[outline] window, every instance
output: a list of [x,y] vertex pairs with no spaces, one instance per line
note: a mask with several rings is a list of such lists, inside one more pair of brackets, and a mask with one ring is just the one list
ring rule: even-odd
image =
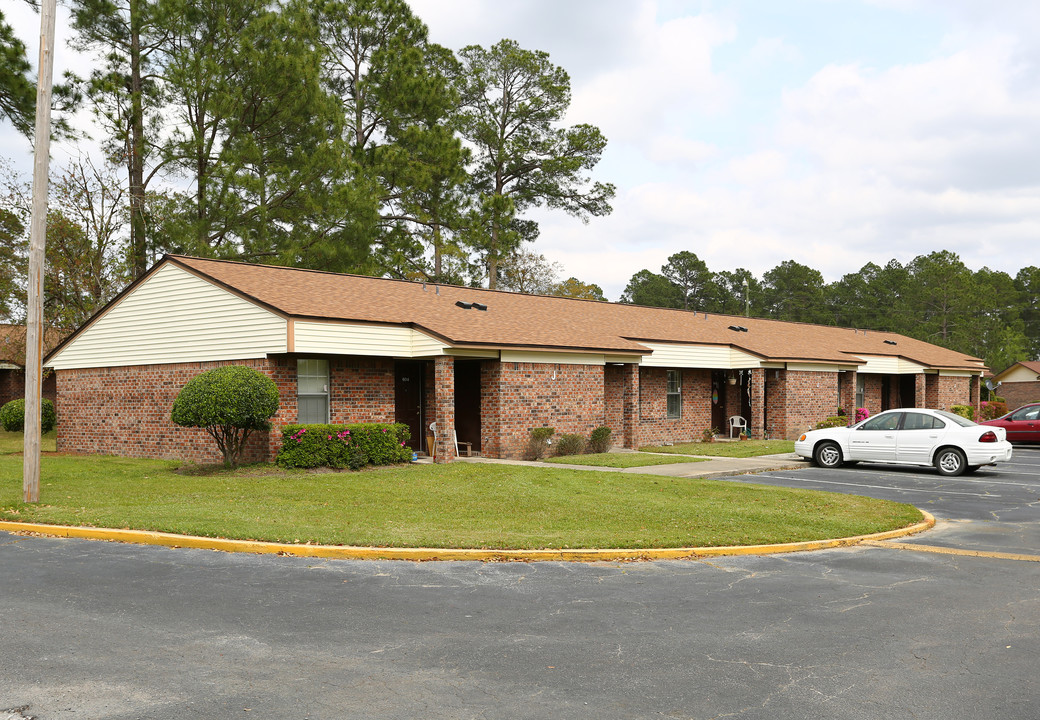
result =
[[297,399],[298,411],[297,421],[302,424],[309,424],[314,423],[323,424],[329,422],[329,376],[328,361],[324,359],[298,359],[297,371],[298,391]]
[[877,415],[863,422],[859,427],[860,430],[869,431],[892,431],[898,428],[902,413],[895,412]]
[[667,370],[667,418],[681,418],[681,371],[677,370]]
[[922,413],[913,413],[909,412],[905,414],[902,430],[922,430],[941,429],[945,427],[945,423],[938,418]]
[[857,374],[856,381],[855,402],[856,408],[865,407],[865,378],[863,375]]

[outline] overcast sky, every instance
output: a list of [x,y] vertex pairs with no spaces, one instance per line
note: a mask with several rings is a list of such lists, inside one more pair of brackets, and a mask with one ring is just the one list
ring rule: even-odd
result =
[[[831,282],[869,262],[907,261],[939,249],[955,252],[973,270],[984,266],[1014,274],[1023,266],[1040,265],[1040,4],[1034,0],[761,0],[704,2],[652,0],[412,0],[413,11],[427,23],[433,40],[456,50],[468,44],[490,45],[507,36],[525,48],[543,50],[571,75],[573,96],[568,122],[597,124],[609,141],[594,177],[618,187],[612,215],[583,223],[562,213],[538,213],[542,234],[533,247],[570,274],[601,286],[610,300],[618,299],[631,275],[642,268],[658,271],[669,255],[684,249],[696,253],[713,270],[749,269],[758,276],[788,259],[816,268]],[[16,29],[35,49],[38,18]],[[0,128],[3,155],[20,140],[6,128]]]

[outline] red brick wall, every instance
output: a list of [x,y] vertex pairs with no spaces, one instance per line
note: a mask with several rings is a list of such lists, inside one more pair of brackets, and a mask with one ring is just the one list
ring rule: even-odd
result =
[[947,410],[953,405],[972,405],[971,392],[971,378],[967,377],[936,376],[936,404],[927,406],[931,408]]
[[[0,407],[11,400],[23,398],[25,394],[25,376],[23,370],[7,369],[0,369]],[[42,397],[50,400],[57,408],[56,378],[54,372],[47,372],[42,383]]]
[[[783,428],[777,427],[778,436],[793,439],[805,431],[813,428],[817,422],[833,414],[839,405],[839,396],[836,372],[793,371],[789,370],[786,374],[786,421]],[[880,403],[880,380],[878,380],[878,403]],[[772,419],[772,409],[769,415]]]
[[1012,410],[1023,405],[1035,402],[1040,402],[1040,381],[1032,382],[1005,382],[998,387],[995,393],[996,395],[1005,399],[1009,410]]
[[[682,418],[667,418],[667,368],[645,368],[640,368],[639,388],[640,394],[637,446],[656,445],[666,442],[680,443],[700,440],[703,431],[711,426],[711,371],[700,369],[682,369],[681,397],[682,401]],[[727,432],[725,428],[718,428],[723,434]]]
[[[280,406],[269,435],[254,434],[243,458],[247,462],[273,460],[281,442],[281,426],[297,422],[296,360],[293,356],[268,359],[84,369],[58,371],[57,387],[59,414],[57,449],[61,451],[189,460],[202,463],[218,462],[222,459],[214,440],[202,430],[178,427],[169,419],[173,403],[182,387],[192,378],[205,371],[222,365],[235,364],[252,367],[271,377],[279,388]],[[392,360],[340,358],[330,361],[331,421],[337,423],[364,422],[392,422],[394,418],[394,378]]]
[[787,370],[769,369],[766,374],[765,393],[766,408],[765,413],[765,435],[770,438],[787,438]]
[[[333,423],[385,422],[390,423],[395,422],[395,380],[393,360],[388,358],[338,358],[330,360],[330,418]],[[292,367],[291,382],[295,383],[295,360],[290,360]],[[295,393],[292,399],[292,417],[295,417]]]
[[[64,370],[58,371],[57,388],[59,407],[57,451],[190,460],[203,463],[219,462],[221,457],[215,441],[203,430],[178,427],[169,419],[173,403],[184,383],[202,372],[225,364],[238,364],[252,367],[276,379],[281,397],[281,407],[273,422],[276,427],[271,434],[254,434],[242,459],[249,461],[273,459],[280,440],[279,426],[295,420],[295,360],[292,367],[293,383],[285,383],[288,373],[273,360],[255,360]],[[287,408],[289,395],[293,402]]]
[[482,372],[482,418],[485,454],[491,457],[517,458],[521,456],[530,436],[531,428],[546,426],[554,427],[557,433],[578,433],[587,436],[598,426],[605,424],[605,393],[604,366],[545,363],[508,363],[487,363]]

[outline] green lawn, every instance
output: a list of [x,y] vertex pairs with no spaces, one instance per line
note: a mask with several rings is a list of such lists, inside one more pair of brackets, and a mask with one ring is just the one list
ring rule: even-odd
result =
[[672,457],[633,452],[628,453],[600,453],[555,457],[544,459],[545,462],[552,463],[617,468],[627,468],[703,461],[702,459],[683,457]]
[[853,496],[707,480],[554,468],[466,463],[443,465],[410,465],[357,472],[285,472],[263,465],[231,471],[177,472],[178,462],[95,456],[43,456],[39,505],[22,504],[21,458],[14,454],[0,455],[0,518],[8,520],[163,531],[215,537],[326,544],[463,548],[639,548],[760,544],[840,537],[894,529],[920,521],[921,514],[910,506]]
[[[0,455],[3,455],[22,452],[24,445],[24,437],[22,433],[13,433],[0,430]],[[56,441],[56,431],[52,431],[42,436],[40,448],[42,452],[54,452]]]
[[741,458],[775,454],[792,453],[794,449],[794,442],[785,440],[747,440],[743,441],[709,443],[697,442],[686,443],[667,446],[650,446],[639,448],[643,452],[667,453],[721,457],[736,457]]

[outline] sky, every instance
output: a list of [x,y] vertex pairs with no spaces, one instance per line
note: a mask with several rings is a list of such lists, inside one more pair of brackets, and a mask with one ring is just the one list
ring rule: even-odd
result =
[[[759,276],[788,259],[818,269],[829,283],[870,263],[903,262],[934,251],[951,250],[973,271],[985,267],[1015,275],[1022,266],[1040,266],[1040,3],[1029,0],[699,0],[411,0],[412,10],[429,26],[431,39],[456,51],[471,43],[487,47],[507,37],[526,49],[546,51],[571,77],[572,101],[565,123],[597,125],[609,142],[593,178],[617,186],[612,214],[585,222],[558,211],[535,212],[542,233],[532,248],[563,267],[562,274],[600,285],[608,299],[618,300],[631,276],[642,268],[658,272],[669,256],[683,250],[693,252],[715,271],[745,268]],[[0,125],[0,152],[27,173],[32,171],[27,142]],[[25,7],[4,10],[35,58],[39,20]],[[59,46],[55,74],[81,60]],[[59,13],[59,39],[69,18]]]

